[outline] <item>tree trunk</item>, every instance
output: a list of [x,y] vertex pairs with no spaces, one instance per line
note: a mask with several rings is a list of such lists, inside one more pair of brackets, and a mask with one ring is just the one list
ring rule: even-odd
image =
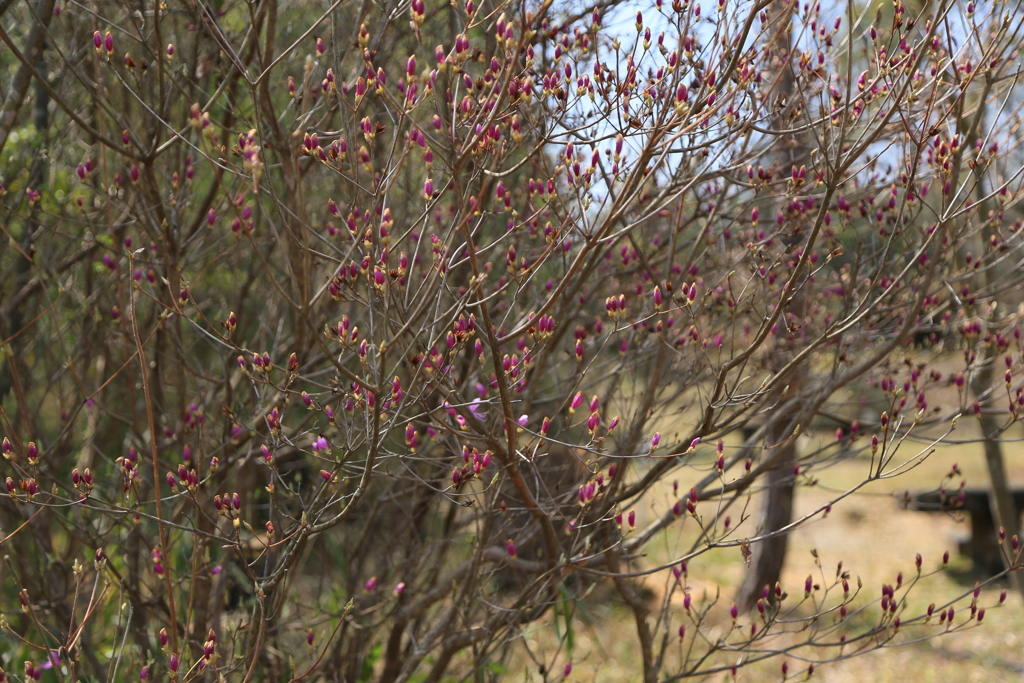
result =
[[[792,520],[795,478],[793,471],[796,460],[795,440],[789,435],[793,426],[790,420],[782,418],[766,437],[766,443],[779,449],[765,452],[765,457],[776,461],[766,476],[767,489],[762,497],[761,520],[757,535],[771,534],[787,526]],[[773,586],[780,578],[788,544],[788,534],[780,533],[753,545],[751,561],[737,596],[737,604],[741,611],[747,611],[756,603],[764,586]],[[779,80],[771,95],[777,113],[772,123],[777,130],[790,129],[794,123],[793,106],[794,75],[791,65],[792,57],[790,25],[796,3],[786,3],[778,11],[778,25],[771,40],[780,69]],[[789,165],[798,166],[806,158],[806,147],[798,136],[791,136],[788,148],[781,155],[783,173],[789,173]],[[780,341],[773,365],[782,369],[793,353],[793,341]],[[787,393],[791,396],[798,392],[802,383],[802,369],[797,367],[781,385],[789,387]],[[794,297],[789,309],[798,321],[805,315],[804,296],[798,292]],[[780,328],[780,335],[785,339],[787,330]],[[785,326],[785,315],[778,323]]]
[[[788,525],[792,520],[794,493],[794,474],[795,454],[794,439],[780,447],[779,463],[765,475],[767,490],[762,498],[761,517],[763,521],[758,535],[774,532]],[[755,605],[765,586],[772,587],[779,579],[783,567],[788,546],[788,533],[781,533],[754,544],[752,558],[735,602],[742,612],[748,611]],[[774,597],[774,593],[769,591],[770,595]]]

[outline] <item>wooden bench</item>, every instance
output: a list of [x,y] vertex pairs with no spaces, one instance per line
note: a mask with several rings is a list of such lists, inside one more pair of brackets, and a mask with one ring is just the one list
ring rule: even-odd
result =
[[[970,516],[970,536],[959,544],[959,553],[971,558],[976,570],[990,576],[1002,571],[1004,567],[991,509],[990,489],[955,489],[947,492],[944,497],[937,491],[914,494],[906,493],[904,500],[905,509],[929,512],[964,512]],[[1019,522],[1020,511],[1024,509],[1024,489],[1012,489],[1011,492],[1018,515],[1013,529],[1007,529],[1008,534],[1016,533]]]

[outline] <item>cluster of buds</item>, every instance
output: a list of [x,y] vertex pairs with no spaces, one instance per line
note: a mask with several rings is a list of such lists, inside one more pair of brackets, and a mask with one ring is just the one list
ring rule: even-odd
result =
[[421,27],[425,20],[425,4],[424,0],[413,0],[410,4],[410,10],[412,22],[415,27]]
[[7,477],[5,482],[8,493],[12,497],[17,497],[17,490],[20,489],[30,502],[38,491],[38,484],[34,478],[24,479],[17,486],[11,477]]
[[346,346],[354,345],[358,338],[359,330],[358,326],[353,326],[347,315],[342,317],[342,320],[338,322],[336,326],[328,328],[328,335],[335,339],[340,343]]
[[446,62],[441,62],[439,59],[438,65],[440,69],[446,64],[450,64],[455,71],[460,71],[469,56],[470,41],[466,34],[459,34],[455,40],[453,52],[449,56]]
[[[882,595],[881,600],[881,608],[883,612],[895,613],[899,603],[895,595],[895,589],[892,585],[884,584],[881,591]],[[897,587],[899,587],[900,580],[898,583]],[[900,574],[900,579],[903,577]]]
[[141,476],[137,468],[138,456],[137,450],[133,447],[129,447],[127,456],[117,458],[115,462],[121,466],[122,472],[124,479],[123,486],[123,490],[126,491],[131,487],[132,483],[141,478]]
[[99,31],[95,31],[93,37],[93,44],[97,54],[101,55],[105,54],[107,61],[111,59],[114,49],[113,39],[111,34],[108,30],[102,38]]
[[216,655],[216,643],[217,637],[212,628],[209,632],[207,641],[203,644],[203,658],[199,664],[200,670],[204,669],[207,665],[212,663]]
[[272,367],[271,360],[268,352],[264,352],[261,356],[259,353],[253,353],[252,364],[258,374],[268,375]]
[[506,16],[503,12],[497,20],[495,27],[495,38],[499,45],[506,43],[511,43],[514,37],[514,27],[513,23],[508,21]]
[[588,483],[579,487],[578,496],[579,504],[585,506],[588,502],[592,501],[595,497],[603,488],[603,475],[599,474],[597,478],[588,482]]
[[[626,516],[625,520],[631,530],[636,527],[636,514],[634,510],[631,510]],[[614,518],[617,525],[622,526],[624,521],[622,512],[618,512]]]
[[452,478],[453,485],[457,488],[477,476],[490,465],[493,455],[489,450],[481,454],[478,449],[469,444],[463,446],[462,453],[465,465],[461,468],[457,467],[453,469]]
[[256,143],[256,129],[250,129],[246,135],[239,134],[238,139],[238,148],[239,152],[243,157],[243,168],[252,175],[254,185],[258,184],[259,175],[263,166],[259,155],[261,147]]
[[471,314],[468,318],[464,315],[460,315],[458,319],[453,324],[452,335],[457,345],[465,343],[475,334],[476,328],[475,317]]
[[330,446],[327,440],[323,435],[319,435],[312,443],[312,450],[315,456],[321,453],[328,454],[330,450]]
[[301,150],[303,155],[316,157],[323,161],[327,160],[326,154],[319,143],[317,132],[305,133]]
[[214,497],[213,503],[216,510],[219,515],[231,520],[233,525],[237,529],[240,525],[240,519],[239,515],[242,503],[239,494],[236,492],[229,496],[225,493]]
[[25,680],[39,681],[41,677],[42,671],[41,667],[36,667],[32,661],[24,661]]
[[84,161],[86,162],[80,163],[77,167],[76,172],[80,180],[84,180],[88,175],[92,173],[94,166],[91,158]]
[[266,416],[266,422],[271,432],[274,436],[279,437],[281,433],[281,417],[279,409],[275,406]]
[[[198,487],[198,476],[195,468],[190,469],[184,464],[179,464],[177,472],[178,480],[182,486],[186,487],[188,490],[193,491]],[[171,489],[175,490],[176,483],[174,475],[169,471],[166,476],[166,481]]]
[[534,336],[539,339],[545,339],[550,337],[553,335],[555,328],[555,319],[551,316],[543,315],[538,319],[533,331]]
[[605,304],[608,316],[613,320],[617,320],[625,314],[626,308],[625,295],[621,293],[618,297],[612,296],[607,298]]
[[[190,109],[190,124],[193,129],[198,132],[202,132],[208,139],[212,140],[215,133],[209,113],[202,111],[198,103],[194,103]],[[186,173],[189,180],[191,180],[191,175],[187,169]],[[187,164],[191,169],[191,163]]]
[[83,499],[89,496],[94,485],[91,470],[87,467],[81,474],[76,467],[72,472],[71,476],[73,485],[81,494]]

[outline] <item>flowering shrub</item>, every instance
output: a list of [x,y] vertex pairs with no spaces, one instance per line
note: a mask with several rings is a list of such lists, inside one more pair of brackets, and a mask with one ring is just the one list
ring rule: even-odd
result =
[[[766,1],[657,2],[638,11],[604,3],[302,3],[298,2],[0,3],[1,67],[9,85],[0,113],[2,276],[0,411],[6,491],[0,502],[5,562],[0,574],[4,675],[17,680],[437,680],[499,670],[524,649],[545,677],[572,674],[572,603],[614,594],[632,613],[643,681],[697,677],[777,656],[784,677],[883,645],[977,625],[995,600],[974,592],[921,614],[906,611],[906,594],[941,566],[918,556],[915,574],[863,594],[841,565],[831,581],[784,587],[757,568],[762,549],[831,509],[761,521],[745,501],[816,484],[816,472],[841,459],[861,457],[864,476],[831,502],[914,467],[964,419],[981,420],[999,501],[1007,500],[996,439],[1024,407],[1019,326],[1020,188],[1018,33],[1005,5],[938,2],[873,9]],[[689,562],[706,552],[752,564],[747,592],[736,601],[702,598],[687,587]],[[644,562],[642,552],[654,538],[686,534],[693,546],[665,565]],[[534,649],[519,636],[549,616],[561,625],[549,649]],[[658,605],[640,590],[648,575],[673,576]],[[1003,535],[1008,571],[1020,561],[1014,528]],[[819,448],[796,447],[802,434],[834,432]]]

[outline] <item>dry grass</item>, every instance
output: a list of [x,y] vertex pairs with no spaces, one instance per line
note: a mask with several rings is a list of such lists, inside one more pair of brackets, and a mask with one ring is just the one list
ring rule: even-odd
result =
[[[913,578],[915,553],[923,555],[925,571],[939,567],[944,550],[954,555],[949,569],[928,577],[910,594],[907,616],[920,613],[931,601],[941,605],[969,591],[975,584],[968,559],[956,557],[957,542],[968,534],[969,521],[946,515],[901,510],[898,500],[903,491],[936,489],[955,461],[971,486],[988,486],[988,479],[979,445],[946,445],[940,447],[921,465],[900,478],[874,483],[835,506],[829,516],[804,525],[792,535],[782,583],[798,602],[807,574],[830,582],[840,559],[853,577],[862,579],[864,590],[855,607],[877,599],[882,583],[895,584],[898,572]],[[819,666],[813,680],[834,682],[857,681],[1018,681],[1024,679],[1024,613],[1021,597],[1011,591],[1004,608],[988,610],[983,626],[913,644],[887,648],[848,660]],[[573,680],[626,682],[640,680],[639,663],[632,615],[609,595],[607,600],[588,600],[588,613],[579,607],[574,622]],[[745,569],[739,550],[708,553],[690,563],[689,587],[695,598],[720,592],[722,598],[712,612],[720,625],[728,626],[727,610]],[[827,503],[831,496],[861,480],[870,464],[857,458],[817,473],[818,486],[798,489],[796,514],[807,514]],[[645,559],[650,567],[680,556],[696,538],[696,525],[688,519],[682,533],[663,534],[648,546]],[[537,625],[526,637],[534,652],[544,655],[546,666],[560,674],[568,653],[559,650],[551,622]],[[781,680],[780,659],[740,669],[738,681]],[[638,509],[639,526],[655,518],[671,498],[670,482],[652,496],[649,509]],[[523,658],[511,669],[509,680],[543,680],[534,664]],[[1024,483],[1024,459],[1014,458],[1012,444],[1006,449],[1012,482]],[[670,582],[666,571],[647,579],[645,586],[655,597],[663,595]],[[979,604],[995,605],[1001,585],[985,587]],[[678,600],[674,600],[670,620],[672,633],[685,616]],[[964,440],[974,436],[974,426],[966,418],[955,434]],[[893,642],[925,634],[904,629]],[[678,656],[678,643],[671,640],[669,661]],[[909,456],[922,444],[907,444],[903,453]],[[816,550],[823,569],[816,568],[811,549]],[[710,514],[711,501],[702,501],[703,514]],[[732,680],[730,675],[715,675],[708,680]],[[739,624],[749,626],[750,620],[741,615]],[[791,672],[804,668],[791,661]],[[926,632],[941,633],[935,625]],[[756,512],[756,500],[749,509]]]

